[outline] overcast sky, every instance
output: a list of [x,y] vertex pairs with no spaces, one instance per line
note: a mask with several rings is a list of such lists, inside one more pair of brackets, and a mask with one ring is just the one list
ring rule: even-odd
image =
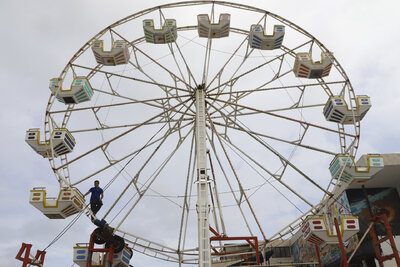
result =
[[[0,45],[2,53],[0,67],[0,81],[2,100],[0,116],[2,145],[0,169],[2,176],[0,180],[0,210],[1,218],[0,237],[0,266],[18,266],[22,265],[14,259],[22,242],[32,243],[35,249],[45,247],[58,233],[67,224],[68,220],[51,221],[40,214],[29,203],[29,190],[33,187],[42,184],[50,186],[40,181],[53,175],[47,160],[41,158],[24,142],[25,130],[34,127],[42,127],[48,98],[50,93],[48,86],[49,79],[57,76],[74,53],[86,42],[102,29],[120,19],[143,9],[168,2],[155,0],[141,1],[116,0],[112,1],[99,0],[83,1],[36,1],[2,0],[0,4],[0,31],[2,38]],[[365,94],[371,97],[373,106],[362,122],[360,146],[358,156],[367,153],[394,153],[399,151],[400,124],[398,118],[400,111],[400,74],[398,45],[400,40],[400,21],[398,15],[400,4],[397,0],[383,1],[360,0],[350,1],[329,1],[249,0],[247,1],[233,1],[258,7],[272,12],[295,23],[305,29],[334,52],[335,56],[347,73],[357,94]],[[57,243],[48,250],[46,257],[47,266],[72,266],[72,243],[77,242],[84,242],[79,235],[86,229],[89,234],[91,226],[88,220],[81,220]],[[146,258],[135,254],[132,262],[134,266],[151,266]]]

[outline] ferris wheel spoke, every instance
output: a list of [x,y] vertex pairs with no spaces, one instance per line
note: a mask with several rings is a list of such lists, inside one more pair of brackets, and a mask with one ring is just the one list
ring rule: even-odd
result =
[[[246,216],[245,215],[241,205],[241,201],[240,201],[235,193],[236,192],[233,188],[232,184],[229,180],[227,173],[224,168],[220,158],[219,157],[214,143],[214,139],[209,136],[208,132],[206,133],[210,144],[218,163],[220,169],[229,187],[231,193],[235,201],[244,222],[245,223],[250,235],[254,235],[253,234]],[[239,192],[240,194],[242,190],[240,188]],[[213,134],[214,136],[214,132],[212,132]]]
[[[295,110],[299,109],[301,110],[310,108],[321,107],[325,106],[325,104],[315,104],[311,105],[305,105],[293,107],[289,107],[277,109],[264,110],[267,112],[275,112],[282,111]],[[253,111],[242,112],[243,109],[235,109],[235,110],[228,113],[226,114],[229,116],[234,117],[232,118],[237,118],[254,115],[259,114],[259,112]],[[217,119],[226,118],[220,115],[215,115],[211,117],[213,118],[211,119]],[[209,114],[213,115],[215,113],[217,112],[215,111]]]
[[[218,189],[216,176],[214,170],[213,164],[211,159],[211,155],[208,151],[208,155],[211,173],[214,181],[213,183],[214,185],[214,190],[212,190],[211,183],[209,185],[210,194],[212,202],[213,208],[214,221],[217,232],[221,235],[226,235],[226,230],[222,208],[220,201]],[[219,226],[217,215],[217,211],[215,207],[214,199],[214,197],[216,202],[218,210],[219,216],[220,221],[222,229],[222,232],[220,231]]]
[[87,152],[80,155],[69,161],[68,164],[63,164],[54,170],[58,170],[84,157],[96,151],[120,138],[133,131],[143,126],[157,118],[161,116],[167,112],[176,108],[185,103],[189,101],[189,99],[183,102],[176,105],[172,107],[167,110],[160,113],[139,124],[138,126],[133,127],[130,129],[109,140],[98,146],[92,149]]
[[[232,80],[233,78],[241,68],[247,60],[254,50],[254,48],[252,48],[249,52],[249,46],[247,46],[245,55],[242,61],[238,67],[236,69],[231,76],[229,80]],[[226,85],[218,90],[218,92],[223,92],[228,85],[226,83]],[[232,90],[233,84],[230,84],[230,90],[228,91],[232,92]],[[219,80],[221,77],[221,75],[219,75]],[[219,81],[219,85],[221,83],[220,79]]]
[[[211,32],[211,27],[208,32],[207,43],[205,49],[204,62],[203,66],[202,85],[205,85],[207,81],[209,66],[210,61],[211,57],[211,49],[212,45]],[[214,2],[211,6],[211,17],[210,22],[213,22],[215,14],[214,13]]]
[[[173,84],[176,86],[166,86],[157,82],[151,75],[144,71],[145,70],[141,67],[140,67],[139,63],[136,63],[136,65],[131,61],[128,62],[137,69],[149,79],[153,82],[153,84],[157,86],[163,91],[166,93],[166,98],[171,97],[173,97],[180,101],[182,96],[179,95],[178,91],[180,91],[177,86],[177,83],[173,76],[171,77],[173,78],[175,83]],[[172,93],[173,90],[175,90],[175,94]],[[190,92],[191,91],[186,90],[186,92]]]
[[[179,65],[175,54],[173,48],[171,44],[167,44],[167,45],[174,60],[176,67],[177,67],[181,77],[182,77],[183,81],[187,82],[186,81],[185,76],[182,71],[180,65]],[[172,77],[174,80],[175,84],[177,84],[177,82],[178,82],[176,78],[172,76]],[[189,83],[190,85],[190,80]]]
[[187,86],[188,90],[189,88],[193,90],[194,90],[193,87],[183,80],[177,75],[172,72],[167,68],[163,65],[161,64],[135,45],[133,42],[130,42],[125,38],[118,33],[113,29],[110,30],[117,35],[122,39],[128,43],[129,43],[132,48],[138,51],[153,62],[171,75],[178,80]]
[[[176,99],[174,98],[176,97],[164,97],[151,99],[139,100],[118,95],[116,96],[124,99],[128,99],[132,101],[130,101],[121,103],[117,103],[101,105],[91,106],[89,107],[77,108],[74,106],[70,108],[70,106],[65,110],[58,110],[50,111],[47,113],[51,114],[64,113],[71,111],[70,112],[80,111],[91,110],[100,110],[100,109],[113,107],[126,105],[139,104],[146,104],[156,108],[163,108],[163,106],[159,104],[159,101],[164,100]],[[95,91],[100,92],[106,94],[113,95],[110,93],[106,92],[96,89],[92,89]],[[192,97],[192,95],[183,95],[180,97]]]
[[[109,210],[104,216],[104,218],[106,217],[119,201],[126,192],[128,188],[129,188],[131,184],[134,184],[138,194],[141,195],[140,189],[139,191],[137,185],[139,178],[139,176],[142,171],[147,165],[163,144],[168,138],[172,134],[175,132],[179,132],[179,136],[180,138],[178,142],[178,143],[183,141],[180,131],[182,127],[181,122],[182,121],[179,121],[175,123],[174,128],[170,128],[167,132],[163,137],[159,138],[160,142],[157,147],[151,154],[140,168],[136,175],[134,176],[125,188],[120,195],[113,204]],[[141,187],[145,186],[146,185],[142,184]],[[190,129],[189,133],[192,131]],[[181,118],[183,118],[183,114]],[[140,151],[143,149],[139,150]]]
[[[288,71],[278,75],[276,75],[268,81],[262,85],[256,88],[250,92],[238,94],[236,97],[230,96],[232,100],[233,101],[228,101],[231,103],[237,102],[241,99],[249,95],[253,92],[257,92],[258,89],[260,89],[265,86],[292,72],[292,70],[288,70]],[[226,104],[225,103],[223,107],[225,107],[228,105]],[[217,95],[217,99],[219,96],[220,95]],[[301,90],[303,90],[299,88],[300,87],[297,87]],[[215,100],[212,102],[215,103]]]
[[[251,92],[246,93],[238,94],[234,95],[230,95],[229,101],[227,102],[232,103],[238,103],[240,99],[241,99],[251,94]],[[256,90],[276,80],[280,78],[281,77],[275,76],[269,81],[253,90],[252,91],[252,92],[256,92]],[[235,107],[235,113],[239,112],[238,111],[238,107]],[[222,108],[229,106],[228,104],[224,104]],[[285,72],[287,73],[282,74],[282,76],[287,74],[291,72],[292,71]],[[215,99],[212,103],[214,104],[216,102]],[[217,95],[216,98],[219,98],[219,95]],[[232,86],[231,87],[232,89]]]
[[[192,92],[191,91],[181,88],[164,84],[156,83],[157,82],[148,81],[120,74],[106,71],[100,70],[97,71],[100,73],[101,73],[109,75],[109,77],[112,77],[113,76],[122,78],[135,81],[153,85],[160,86],[181,91],[188,93]],[[72,64],[72,65],[80,68],[89,70],[93,70],[93,68],[81,65],[76,64]]]
[[147,191],[158,177],[165,167],[181,146],[184,141],[187,137],[194,129],[193,127],[192,130],[187,133],[184,137],[183,140],[179,140],[177,143],[176,147],[174,149],[161,164],[157,169],[149,178],[143,185],[140,189],[140,190],[141,191],[134,195],[128,203],[136,196],[138,195],[137,199],[135,200],[123,218],[118,224],[115,228],[115,231],[118,230],[123,223],[133,210],[143,197],[146,193]]
[[[255,67],[235,77],[234,77],[227,81],[207,91],[207,94],[209,94],[214,91],[226,85],[237,82],[240,78],[242,78],[251,73],[267,65],[272,63],[277,60],[280,60],[286,55],[293,51],[291,50],[287,51],[283,51],[285,52],[281,54],[276,56],[275,58],[271,59],[268,61],[258,65]],[[293,50],[296,50],[311,43],[311,40],[310,40],[294,48]]]
[[[248,57],[252,52],[255,49],[252,49],[248,55],[246,51],[246,55],[244,59],[237,69],[230,78],[228,83],[226,84],[222,87],[223,88],[219,87],[217,93],[214,95],[219,96],[225,89],[228,85],[229,84],[230,88],[229,92],[232,92],[232,89],[234,85],[238,80],[239,79],[234,78],[237,72],[244,63]],[[282,74],[280,74],[280,70],[279,68],[279,72],[276,74],[268,81],[262,85],[246,93],[241,93],[239,97],[239,95],[237,95],[237,100],[246,96],[252,92],[256,91],[267,85],[289,73],[291,73],[291,70],[288,71]],[[281,61],[280,66],[281,66],[284,59],[285,55],[279,55],[274,58]],[[271,64],[267,64],[268,67]]]
[[[247,39],[248,41],[248,33],[246,30],[246,34],[245,37],[238,47],[236,49],[232,55],[229,58],[223,65],[221,69],[217,73],[211,81],[206,87],[205,90],[207,91],[212,83],[217,79],[218,75],[220,75],[231,60],[236,54],[240,49],[246,41]],[[266,15],[267,14],[263,14],[263,15],[256,24],[258,24],[263,20]]]
[[[232,146],[249,160],[251,161],[263,170],[273,178],[281,184],[295,195],[305,203],[310,206],[314,206],[307,200],[298,193],[281,179],[282,177],[282,171],[280,175],[275,174],[279,171],[277,171],[273,173],[267,169],[261,164],[254,159],[254,158],[247,154],[241,149],[234,144],[228,139],[227,138],[222,136],[227,143]],[[275,187],[269,180],[262,176],[265,181],[263,185],[267,183],[271,185],[274,189],[293,205],[297,209],[301,212],[303,212],[293,203]]]
[[[312,179],[303,172],[286,158],[261,139],[261,138],[251,133],[246,129],[245,129],[235,121],[228,117],[227,119],[232,123],[237,126],[245,132],[251,137],[274,154],[283,162],[291,167],[297,172],[301,175],[307,180],[324,193],[331,195],[331,193],[326,191],[325,189],[324,189]],[[218,110],[216,107],[211,105],[214,108]],[[220,109],[219,112],[221,112]]]
[[[109,144],[109,143],[106,144],[101,146],[101,150],[102,150],[106,158],[109,162],[109,165],[106,166],[87,176],[74,183],[73,185],[76,185],[102,172],[124,160],[138,153],[142,150],[153,145],[167,137],[167,135],[166,135],[159,138],[149,142],[149,143],[138,149],[124,156],[117,160],[110,160],[109,156],[106,154],[106,150]],[[169,128],[170,134],[177,132],[178,132],[181,141],[182,137],[181,131],[187,127],[193,124],[193,121],[190,121],[184,125],[182,125],[182,120],[177,120],[175,125],[178,127]],[[183,114],[182,117],[184,116]]]
[[[298,193],[281,179],[282,175],[283,174],[277,175],[276,174],[277,171],[274,173],[270,171],[252,157],[246,153],[236,145],[230,140],[224,136],[222,134],[221,136],[226,144],[227,143],[232,150],[252,168],[255,168],[251,165],[241,156],[242,155],[246,158],[251,161],[256,165],[263,170],[269,175],[285,187],[305,203],[310,206],[313,207],[313,205]],[[256,170],[254,169],[264,180],[265,182],[261,185],[267,184],[267,183],[271,186],[288,201],[298,210],[302,213],[304,213],[291,201],[280,191],[266,178],[260,173]],[[260,186],[257,190],[261,188]],[[240,156],[239,153],[241,154]]]
[[[173,197],[163,195],[157,191],[153,189],[150,188],[150,191],[154,192],[156,194],[148,197],[159,197],[163,198],[168,201],[181,208],[183,207],[178,203],[170,198],[172,198]],[[134,179],[131,175],[127,170],[126,171],[123,165],[118,162],[118,166],[122,172],[120,172],[120,175],[128,182]],[[140,191],[138,186],[140,186],[144,185],[139,182],[133,183],[134,190]],[[114,161],[116,160],[110,155],[106,157],[110,158],[109,159],[109,162]],[[104,151],[105,153],[107,152],[105,151]]]
[[[298,109],[311,108],[320,106],[324,106],[326,104],[300,105],[300,103],[304,95],[306,89],[308,88],[313,89],[310,87],[320,86],[320,83],[313,83],[311,84],[294,85],[286,86],[272,87],[262,88],[258,88],[250,90],[241,90],[229,92],[225,92],[209,94],[208,96],[212,96],[217,97],[225,95],[229,95],[229,99],[231,99],[230,103],[234,102],[238,102],[238,100],[243,98],[253,93],[270,91],[279,90],[296,89],[302,91],[296,102],[292,106],[287,108],[277,109],[265,110],[268,112],[282,111],[292,109]],[[346,81],[336,81],[334,82],[327,82],[326,84],[332,85],[337,84],[346,84]],[[254,111],[251,114],[259,112]],[[228,106],[226,103],[224,107]]]
[[[94,128],[75,130],[70,130],[71,133],[78,132],[82,132],[99,131],[116,129],[118,128],[135,127],[140,125],[140,123],[129,124],[115,125],[109,126],[111,125],[107,125],[101,121],[97,114],[99,110],[97,109],[92,109],[94,115],[97,121],[98,125],[98,127]],[[171,129],[171,123],[178,122],[180,123],[184,121],[192,121],[195,119],[193,118],[183,118],[184,116],[188,116],[187,111],[183,112],[180,110],[173,110],[174,113],[183,115],[180,119],[176,120],[169,116],[170,115],[169,113],[163,116],[160,116],[160,119],[157,121],[153,121],[146,124],[149,125],[163,124],[162,125],[168,124],[170,129]],[[163,109],[166,111],[167,107]],[[188,110],[191,107],[189,106]]]
[[[282,84],[280,85],[283,86],[283,84],[280,79],[290,73],[291,74],[292,73],[292,69],[289,69],[288,71],[281,73],[282,66],[285,59],[285,55],[284,54],[281,58],[280,56],[280,61],[278,70],[276,71],[272,68],[270,64],[268,64],[268,65],[273,73],[275,75],[271,79],[262,85],[256,88],[255,90],[262,88],[277,80],[278,81]],[[305,87],[297,87],[301,92],[298,102],[300,102],[301,99],[303,95]],[[240,99],[245,97],[246,96],[250,95],[250,93],[243,93],[242,95],[237,97],[237,101]],[[263,55],[263,57],[266,62],[268,61]],[[262,54],[260,50],[260,54]]]
[[[235,130],[246,133],[248,133],[252,134],[256,136],[270,139],[289,144],[296,146],[302,147],[307,149],[324,153],[330,155],[335,155],[338,153],[326,150],[311,146],[303,144],[298,140],[291,141],[276,137],[271,136],[257,132],[248,130],[244,130],[244,129],[237,126],[230,125],[217,122],[214,122],[214,124],[220,126]],[[226,119],[229,116],[225,116]],[[305,133],[306,131],[302,132]]]
[[[192,196],[194,182],[196,171],[197,158],[197,154],[195,152],[194,155],[192,162],[192,170],[190,176],[191,176],[190,180],[190,184],[188,198],[185,194],[186,208],[186,216],[184,224],[183,237],[183,239],[181,247],[182,247],[180,255],[180,262],[183,262],[183,259],[181,257],[182,254],[185,250],[186,241],[188,226],[189,218],[189,214],[191,207]],[[193,138],[195,138],[195,132],[193,132]]]
[[[208,75],[209,65],[209,64],[211,60],[211,52],[212,40],[209,36],[208,38],[207,43],[205,50],[204,63],[203,67],[202,84],[206,84]],[[211,30],[210,31],[211,33]]]
[[[94,128],[86,128],[88,129],[83,128],[78,130],[69,130],[70,133],[77,133],[88,132],[103,131],[116,129],[120,128],[124,128],[135,127],[139,125],[138,123],[134,124],[114,125],[112,126],[103,124],[98,127]],[[162,118],[158,121],[154,122],[150,122],[146,125],[155,125],[160,124],[162,125],[168,123],[174,123],[180,121],[188,121],[192,123],[194,119],[189,118],[185,118],[180,120],[169,120],[166,118]]]
[[[190,79],[193,79],[195,85],[197,85],[196,79],[195,78],[188,64],[186,59],[183,54],[175,38],[174,43],[185,65],[186,69],[188,73],[188,77],[189,83],[190,85]],[[176,60],[174,51],[172,48],[172,46],[169,46],[171,53],[173,56],[177,66],[178,67],[182,77],[184,78],[184,76],[181,71],[179,65]],[[159,9],[160,13],[161,14],[164,21],[166,21],[166,19],[163,12],[162,13],[162,9]],[[169,25],[166,23],[165,25],[169,28]]]
[[[191,185],[193,184],[194,175],[195,167],[196,160],[192,161],[192,156],[195,160],[194,149],[195,135],[193,130],[193,132],[192,139],[190,147],[189,157],[187,170],[185,190],[183,203],[182,208],[180,224],[179,231],[178,245],[177,246],[178,251],[182,251],[184,249],[185,245],[185,241],[187,226],[187,218],[189,217],[189,213],[191,196],[191,186],[189,187],[189,183]],[[190,187],[190,193],[189,193],[189,189]],[[192,183],[190,183],[191,179]],[[180,261],[181,263],[181,258]]]
[[[244,64],[247,60],[254,50],[253,47],[249,52],[249,46],[247,46],[246,53],[242,61],[238,67],[236,69],[231,76],[229,80],[232,80],[233,78]],[[219,87],[218,90],[218,92],[213,94],[208,94],[211,95],[219,96],[221,92],[223,92],[228,85],[229,84],[230,90],[226,93],[228,94],[232,94],[232,88],[234,84],[234,83],[226,83],[223,87]],[[222,83],[221,82],[220,80],[221,78],[221,73],[218,75],[219,79],[218,84]],[[237,81],[236,79],[235,81]]]
[[218,132],[217,132],[214,124],[213,123],[207,110],[206,109],[206,113],[213,132],[217,137],[217,138],[226,158],[237,181],[239,187],[241,191],[241,197],[244,196],[244,200],[245,198],[247,204],[260,231],[265,241],[266,240],[267,240],[263,230],[260,223],[259,222],[257,217],[244,189],[241,183],[236,171],[224,146],[220,136]]
[[[113,166],[138,153],[142,150],[152,146],[152,145],[157,143],[165,138],[165,136],[159,138],[154,140],[142,147],[124,156],[119,159],[115,159],[111,160],[108,155],[105,155],[109,163],[110,164],[106,166],[83,178],[76,182],[72,184],[74,186],[96,175],[97,175]],[[192,125],[192,122],[189,123],[184,125],[180,128],[180,130],[184,129],[190,125]],[[170,133],[173,133],[179,131],[179,129],[175,129],[175,130]],[[106,149],[107,148],[102,148],[103,153],[105,153]]]
[[[300,88],[304,90],[305,88],[310,87],[320,86],[320,83],[312,83],[308,84],[300,84],[283,86],[271,87],[260,88],[244,90],[230,91],[225,91],[214,93],[207,93],[207,96],[216,96],[231,95],[247,93],[259,92],[270,91],[288,89],[300,89]],[[332,82],[327,82],[324,84],[329,85],[342,84],[346,85],[348,81],[334,81]]]
[[[159,149],[164,143],[172,133],[177,132],[170,129],[169,129],[166,134],[162,137],[160,139],[161,142],[157,145],[157,147],[150,155],[145,161],[138,171],[137,173],[126,186],[125,188],[119,196],[112,205],[110,209],[108,211],[104,216],[105,219],[111,211],[120,200],[122,197],[127,191],[129,187],[133,184],[134,184],[138,194],[141,195],[142,193],[141,191],[137,189],[137,185],[139,178],[140,174],[144,168],[148,165],[151,160],[156,154],[159,150]],[[141,187],[145,187],[145,183],[144,182]],[[179,142],[183,141],[180,138]],[[176,123],[177,127],[178,123]],[[188,131],[191,132],[191,131],[192,130]]]
[[[306,125],[310,126],[324,130],[336,133],[340,133],[339,131],[325,127],[314,124],[289,117],[262,110],[261,110],[247,106],[242,105],[235,103],[225,101],[220,99],[214,98],[209,97],[209,99],[216,100],[219,102],[225,103],[225,104],[237,106],[237,107],[253,111],[260,113],[265,114],[272,116],[299,123],[301,125]],[[348,136],[354,138],[358,138],[355,135],[347,133],[342,133],[343,135]],[[219,110],[219,108],[213,107],[217,110]]]
[[[256,90],[265,86],[277,80],[278,80],[286,75],[291,74],[292,72],[292,70],[289,70],[285,72],[278,75],[276,75],[268,81],[260,86],[254,89]],[[252,93],[243,93],[242,95],[238,97],[238,100],[245,97],[246,96],[247,96]]]
[[[320,104],[304,105],[300,105],[301,101],[304,96],[304,91],[305,93],[306,86],[295,86],[291,87],[275,87],[274,90],[281,89],[291,88],[300,90],[301,92],[296,102],[292,98],[293,105],[283,108],[277,109],[263,110],[266,112],[274,112],[292,110],[300,109],[301,110],[308,108],[312,108],[325,106],[325,103]],[[262,88],[260,89],[248,90],[240,92],[236,91],[234,94],[230,93],[229,99],[228,103],[232,104],[233,103],[238,103],[239,100],[255,92],[259,92],[268,90],[270,89]],[[234,111],[230,113],[230,115],[236,117],[245,115],[249,115],[258,114],[258,111],[249,112],[243,113],[244,108],[239,108],[235,105]],[[225,104],[220,109],[233,105]],[[209,114],[213,115],[216,111]],[[218,118],[217,116],[212,118]],[[216,95],[215,93],[211,95]],[[215,100],[212,102],[215,103]]]
[[[178,88],[177,86],[177,82],[176,78],[172,76],[175,82],[175,86],[174,88],[162,86],[158,83],[156,81],[151,75],[144,71],[144,69],[140,66],[136,56],[135,56],[136,60],[136,65],[131,61],[128,62],[137,69],[153,82],[158,85],[159,88],[165,92],[166,96],[165,98],[159,100],[159,101],[165,110],[167,107],[163,101],[167,100],[169,106],[169,97],[173,97],[179,102],[183,102],[182,97],[184,96],[179,96],[178,90],[175,88]],[[175,93],[171,92],[175,89]],[[136,53],[134,49],[135,55],[137,54]],[[195,113],[192,109],[193,114]]]

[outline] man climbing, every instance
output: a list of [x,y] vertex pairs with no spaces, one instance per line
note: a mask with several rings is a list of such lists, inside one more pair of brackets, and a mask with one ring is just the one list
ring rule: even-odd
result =
[[84,196],[89,195],[87,194],[91,193],[90,203],[91,209],[94,215],[99,211],[102,205],[103,205],[102,200],[104,196],[103,189],[99,187],[99,181],[97,180],[95,181],[94,182],[94,187],[90,188],[89,190]]

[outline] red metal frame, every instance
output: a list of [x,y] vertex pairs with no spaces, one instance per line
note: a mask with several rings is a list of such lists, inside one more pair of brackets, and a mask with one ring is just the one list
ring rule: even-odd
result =
[[315,245],[315,248],[318,261],[319,265],[319,267],[322,267],[320,256],[319,248],[318,245]]
[[[387,218],[386,214],[383,214],[379,216],[376,216],[370,220],[375,224],[381,222],[383,222],[386,230],[386,236],[378,240],[375,232],[373,227],[371,227],[370,231],[370,235],[372,239],[374,246],[375,251],[379,264],[380,267],[384,267],[383,262],[395,258],[395,260],[397,264],[397,266],[400,266],[400,259],[398,251],[393,237],[391,228],[387,219]],[[388,255],[383,256],[381,253],[379,246],[381,243],[386,241],[389,240],[392,248],[393,253]]]
[[[16,259],[22,261],[22,267],[25,267],[29,265],[37,266],[41,266],[39,264],[43,265],[46,252],[47,251],[43,251],[37,250],[35,257],[34,257],[36,261],[40,261],[37,263],[32,263],[33,259],[30,259],[30,251],[32,247],[32,244],[30,244],[22,243],[22,244],[21,248],[16,256]],[[24,252],[25,250],[25,254],[22,258],[22,255]]]
[[86,267],[92,267],[92,264],[91,264],[93,252],[103,252],[108,253],[108,266],[111,267],[113,262],[114,250],[112,246],[112,245],[108,248],[104,248],[100,249],[98,248],[94,248],[94,233],[92,233],[90,237],[90,241],[88,249],[88,256],[86,264]]
[[344,247],[342,237],[338,223],[337,219],[335,217],[334,222],[338,239],[341,252],[341,267],[343,266],[345,267],[349,267],[347,259],[347,254]]
[[[260,265],[260,259],[258,243],[258,239],[256,236],[240,237],[230,237],[222,236],[210,226],[209,228],[211,232],[215,235],[214,237],[210,237],[210,242],[215,241],[228,241],[243,240],[248,242],[256,251],[256,257],[257,265]],[[211,245],[211,248],[215,253],[216,254],[220,256],[238,254],[236,252],[226,253],[222,253],[218,251],[213,247]]]

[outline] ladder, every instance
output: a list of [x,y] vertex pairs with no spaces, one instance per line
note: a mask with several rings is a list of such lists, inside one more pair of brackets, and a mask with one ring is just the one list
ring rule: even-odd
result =
[[[371,227],[370,232],[370,236],[371,236],[376,255],[380,267],[384,267],[383,262],[390,260],[394,258],[397,264],[397,266],[400,266],[400,259],[398,250],[397,250],[395,242],[393,237],[391,228],[388,221],[386,214],[382,214],[384,215],[376,216],[370,220],[375,224],[379,223],[383,223],[384,226],[386,231],[386,236],[383,237],[379,239],[377,237],[373,227]],[[380,244],[388,240],[389,240],[393,253],[388,255],[382,255],[381,251],[380,250]]]

